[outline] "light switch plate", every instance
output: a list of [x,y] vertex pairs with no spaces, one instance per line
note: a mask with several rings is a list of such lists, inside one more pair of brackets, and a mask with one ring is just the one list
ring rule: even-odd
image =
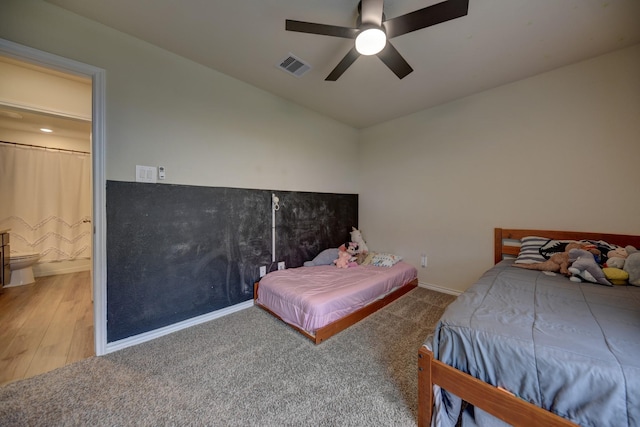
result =
[[136,165],[136,182],[153,183],[157,183],[157,168],[152,166],[146,166]]

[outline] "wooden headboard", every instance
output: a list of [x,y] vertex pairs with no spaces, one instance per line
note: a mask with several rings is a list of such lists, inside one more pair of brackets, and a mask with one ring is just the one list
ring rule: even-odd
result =
[[529,236],[534,236],[545,237],[550,239],[567,240],[602,240],[615,245],[623,246],[632,245],[640,250],[640,236],[617,234],[613,234],[586,232],[539,230],[494,228],[494,262],[497,263],[501,261],[505,255],[514,257],[518,255],[520,246],[506,245],[504,240],[520,240],[524,237]]

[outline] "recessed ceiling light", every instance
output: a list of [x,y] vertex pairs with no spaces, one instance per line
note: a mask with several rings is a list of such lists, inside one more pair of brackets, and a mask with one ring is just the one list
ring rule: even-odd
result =
[[46,128],[40,128],[40,132],[41,131],[45,133],[51,133],[54,132],[50,129]]

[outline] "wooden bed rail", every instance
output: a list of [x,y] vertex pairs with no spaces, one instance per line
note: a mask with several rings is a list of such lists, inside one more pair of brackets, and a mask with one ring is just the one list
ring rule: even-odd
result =
[[[319,329],[312,333],[289,323],[287,325],[296,330],[312,341],[317,345],[334,335],[344,330],[394,301],[418,286],[418,280],[417,278],[397,288],[385,296],[372,302],[357,310]],[[254,282],[254,305],[264,310],[283,322],[285,321],[277,314],[258,302],[259,282]]]
[[576,427],[576,424],[521,399],[509,393],[481,381],[467,374],[457,370],[433,358],[433,353],[423,346],[419,351],[418,364],[419,387],[418,392],[419,405],[418,410],[418,427],[427,427],[431,425],[433,405],[433,384],[436,384],[467,402],[514,426]]

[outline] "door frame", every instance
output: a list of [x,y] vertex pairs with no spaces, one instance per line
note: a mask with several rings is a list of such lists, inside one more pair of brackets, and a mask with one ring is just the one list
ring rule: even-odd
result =
[[0,51],[3,55],[52,69],[85,77],[92,78],[92,182],[93,212],[92,218],[94,229],[92,248],[92,285],[94,304],[94,341],[96,355],[100,356],[106,354],[107,346],[107,338],[106,327],[107,321],[106,272],[106,188],[105,165],[106,141],[106,99],[106,70],[26,46],[0,38]]

